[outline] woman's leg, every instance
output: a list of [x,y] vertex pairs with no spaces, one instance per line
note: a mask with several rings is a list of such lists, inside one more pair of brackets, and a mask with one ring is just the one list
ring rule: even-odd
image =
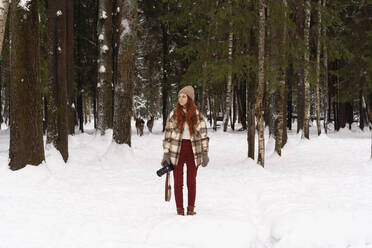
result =
[[186,155],[184,150],[185,147],[184,142],[182,142],[181,149],[178,162],[177,165],[173,171],[174,181],[174,192],[177,209],[182,208],[183,208],[183,169],[186,157],[184,156]]
[[188,142],[187,147],[187,156],[186,160],[187,170],[187,177],[188,197],[188,207],[194,207],[195,205],[196,191],[196,184],[197,168],[195,164],[193,150],[192,152],[192,147],[191,142]]

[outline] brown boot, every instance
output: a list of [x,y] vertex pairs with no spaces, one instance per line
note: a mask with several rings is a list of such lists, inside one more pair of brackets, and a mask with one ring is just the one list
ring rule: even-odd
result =
[[177,215],[181,215],[184,216],[185,215],[184,212],[184,208],[177,208]]
[[194,206],[188,206],[187,209],[187,215],[194,215],[197,213],[195,212],[194,211]]

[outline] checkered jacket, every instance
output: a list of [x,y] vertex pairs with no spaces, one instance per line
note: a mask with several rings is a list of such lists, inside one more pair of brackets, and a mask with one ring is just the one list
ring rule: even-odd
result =
[[[182,141],[182,131],[177,127],[176,120],[176,116],[174,109],[168,116],[166,123],[165,133],[163,143],[163,147],[164,153],[168,153],[170,156],[171,163],[176,166],[178,162]],[[202,155],[203,151],[208,152],[209,148],[209,138],[207,132],[207,127],[205,119],[203,115],[197,111],[198,120],[193,130],[193,134],[190,138],[192,145],[193,154],[194,154],[195,165],[198,166],[202,164]]]

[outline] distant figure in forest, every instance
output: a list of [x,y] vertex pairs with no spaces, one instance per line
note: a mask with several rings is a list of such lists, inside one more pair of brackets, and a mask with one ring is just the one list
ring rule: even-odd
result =
[[183,203],[183,173],[184,163],[186,163],[187,169],[187,177],[188,199],[187,215],[195,215],[194,209],[195,205],[196,189],[196,177],[198,168],[201,164],[204,168],[209,162],[208,152],[209,148],[209,138],[207,132],[207,126],[204,116],[198,111],[194,102],[194,90],[192,86],[186,86],[178,92],[178,102],[176,108],[168,115],[163,143],[163,158],[161,164],[163,167],[166,160],[169,165],[171,163],[174,167],[173,173],[174,181],[175,198],[178,215],[185,215]]
[[152,130],[154,122],[154,116],[151,116],[150,120],[147,121],[147,126],[150,132],[151,134],[152,132]]
[[141,118],[136,118],[136,122],[135,126],[136,124],[137,135],[139,134],[141,137],[143,134],[144,127],[145,121]]

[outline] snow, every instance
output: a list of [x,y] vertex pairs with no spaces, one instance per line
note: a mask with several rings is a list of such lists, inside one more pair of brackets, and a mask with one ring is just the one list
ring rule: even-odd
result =
[[[107,247],[146,248],[172,247],[255,248],[372,248],[372,162],[370,158],[370,132],[344,129],[337,133],[331,132],[327,135],[316,136],[316,128],[311,129],[311,141],[304,140],[294,132],[288,132],[289,142],[282,150],[283,157],[279,157],[273,153],[275,142],[266,135],[266,167],[262,168],[247,157],[246,132],[226,132],[209,130],[210,140],[210,164],[205,168],[199,167],[197,178],[196,216],[176,216],[174,195],[169,203],[164,201],[164,177],[160,178],[154,173],[159,169],[162,155],[162,122],[156,119],[152,135],[146,129],[143,137],[137,136],[132,122],[132,148],[112,143],[112,130],[107,130],[105,137],[94,133],[92,122],[85,126],[87,132],[69,136],[69,161],[65,165],[60,154],[52,147],[46,149],[46,162],[39,166],[29,166],[17,171],[9,171],[8,164],[9,129],[0,131],[0,247],[13,248]],[[187,202],[187,188],[185,184],[183,201]]]
[[106,69],[104,65],[101,65],[99,69],[99,73],[105,73],[106,71]]
[[107,45],[103,45],[101,48],[104,54],[105,53],[109,50],[109,49]]
[[101,19],[106,19],[107,17],[106,11],[103,10],[101,13]]
[[103,41],[104,39],[104,35],[102,34],[100,34],[98,38],[99,41]]
[[130,29],[129,23],[127,19],[123,19],[121,23],[122,31],[120,36],[120,40],[123,41],[123,40],[127,34],[129,34],[131,30]]
[[18,7],[20,7],[27,11],[29,11],[29,5],[31,1],[32,0],[20,0],[18,4]]

